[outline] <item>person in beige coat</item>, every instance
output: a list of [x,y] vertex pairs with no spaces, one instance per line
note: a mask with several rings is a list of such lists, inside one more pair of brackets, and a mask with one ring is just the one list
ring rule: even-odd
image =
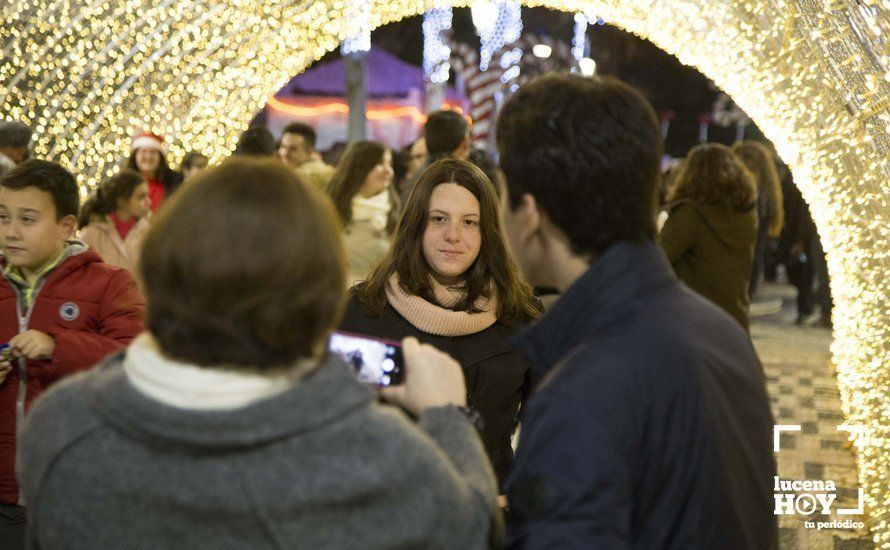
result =
[[392,188],[393,173],[391,152],[382,144],[372,141],[360,141],[350,145],[341,159],[328,190],[343,223],[343,242],[346,250],[349,270],[347,280],[347,286],[363,280],[367,275],[386,255],[390,247],[390,238],[394,224],[394,196]]
[[123,267],[134,273],[143,239],[149,227],[150,205],[147,181],[138,173],[131,170],[123,170],[101,183],[93,196],[85,203],[81,213],[80,226],[81,239],[101,256],[106,263]]

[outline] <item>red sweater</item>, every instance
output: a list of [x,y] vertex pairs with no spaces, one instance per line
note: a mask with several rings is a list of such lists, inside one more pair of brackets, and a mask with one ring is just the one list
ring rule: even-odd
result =
[[[20,318],[17,309],[18,298],[17,287],[5,277],[0,277],[0,344],[8,342],[15,335],[30,328],[51,335],[57,343],[50,361],[20,360],[13,363],[13,369],[0,386],[0,503],[19,504],[19,494],[15,476],[16,437],[17,425],[35,399],[52,384],[64,377],[90,368],[106,356],[122,349],[143,330],[144,300],[129,272],[125,269],[105,264],[96,252],[85,249],[66,258],[48,274],[34,296],[29,318]],[[23,407],[16,402],[20,386],[25,390]],[[6,260],[0,257],[0,269],[5,269]]]

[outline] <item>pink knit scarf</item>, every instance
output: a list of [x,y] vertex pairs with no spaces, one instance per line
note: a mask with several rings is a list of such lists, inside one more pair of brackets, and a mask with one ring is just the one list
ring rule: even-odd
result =
[[436,300],[446,307],[434,304],[417,295],[410,294],[401,286],[398,274],[393,273],[386,287],[386,293],[389,303],[410,323],[419,330],[434,335],[453,337],[478,333],[493,325],[497,320],[497,302],[496,293],[492,293],[491,298],[477,297],[474,306],[481,312],[473,313],[462,311],[454,311],[446,308],[455,305],[465,298],[465,291],[456,287],[446,287],[430,276],[430,282]]

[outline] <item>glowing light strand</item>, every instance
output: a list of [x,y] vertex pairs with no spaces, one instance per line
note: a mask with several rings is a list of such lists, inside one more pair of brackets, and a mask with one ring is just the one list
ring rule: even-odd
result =
[[[852,436],[859,463],[859,486],[865,490],[865,507],[877,547],[890,547],[890,436],[887,432],[890,396],[890,256],[889,190],[890,116],[888,112],[890,52],[890,6],[875,0],[753,0],[742,2],[695,0],[588,0],[584,13],[609,13],[609,20],[661,47],[686,64],[701,69],[743,109],[774,143],[809,203],[827,252],[835,304],[832,353],[847,424],[866,427]],[[244,0],[74,2],[70,0],[18,0],[0,10],[0,110],[6,118],[28,121],[36,128],[35,155],[53,158],[72,168],[89,187],[113,170],[128,151],[132,128],[146,125],[166,136],[173,165],[187,149],[200,148],[216,162],[229,154],[239,134],[272,91],[356,32],[345,0],[251,2]],[[370,0],[369,29],[419,13],[435,4],[410,0]],[[533,3],[576,13],[579,3],[560,0],[537,0]],[[200,18],[202,11],[219,9],[213,18]]]
[[351,27],[351,32],[343,42],[341,49],[342,55],[348,55],[353,53],[366,52],[370,50],[371,46],[370,12],[371,6],[369,2],[365,0],[347,0],[348,5],[347,12],[347,21]]
[[423,65],[425,78],[431,82],[437,84],[447,82],[449,78],[451,49],[448,45],[448,36],[452,25],[453,17],[452,10],[450,6],[432,8],[424,14],[422,26],[424,39],[423,52]]
[[480,58],[480,70],[487,70],[493,54],[504,46],[519,39],[522,32],[521,3],[511,0],[501,0],[495,3],[496,13],[495,20],[483,25],[477,30],[481,39]]

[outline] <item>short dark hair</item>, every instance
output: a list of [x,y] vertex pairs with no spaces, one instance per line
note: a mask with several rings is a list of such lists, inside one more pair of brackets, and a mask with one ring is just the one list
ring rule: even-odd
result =
[[453,110],[441,110],[433,112],[429,115],[424,127],[424,137],[429,155],[435,155],[450,154],[459,147],[466,136],[468,129],[468,123],[462,115]]
[[78,225],[82,228],[90,224],[94,218],[105,217],[116,210],[119,200],[130,198],[138,186],[147,183],[139,172],[128,169],[122,169],[117,173],[103,180],[96,189],[93,195],[83,204]]
[[339,321],[345,300],[345,258],[332,205],[320,191],[302,183],[287,167],[273,160],[236,157],[198,174],[191,183],[172,197],[154,220],[143,244],[139,267],[147,300],[146,324],[167,356],[201,366],[231,366],[249,369],[290,369],[299,358],[320,356],[326,336]]
[[503,107],[497,125],[497,137],[501,168],[505,176],[511,209],[516,208],[524,194],[531,194],[553,222],[568,238],[572,252],[580,256],[599,255],[615,242],[625,240],[640,242],[654,239],[660,162],[663,148],[659,124],[654,111],[646,99],[632,87],[614,78],[586,78],[579,75],[550,74],[522,87]]
[[186,153],[183,157],[181,162],[180,169],[183,170],[190,169],[196,161],[200,159],[209,160],[206,155],[198,151],[191,150]]
[[282,132],[282,135],[289,133],[292,133],[300,135],[304,138],[306,145],[310,150],[314,150],[316,145],[317,136],[315,130],[308,124],[297,122],[293,122],[285,126]]
[[27,147],[31,141],[32,135],[31,129],[24,123],[16,121],[5,121],[0,123],[0,147]]
[[272,156],[276,149],[276,142],[274,137],[265,126],[254,126],[244,131],[240,136],[234,152],[235,155],[258,156]]
[[60,220],[69,215],[78,216],[79,206],[79,191],[75,176],[58,163],[40,159],[32,159],[23,162],[6,172],[0,179],[0,187],[18,190],[33,187],[50,194],[56,210],[56,219]]

